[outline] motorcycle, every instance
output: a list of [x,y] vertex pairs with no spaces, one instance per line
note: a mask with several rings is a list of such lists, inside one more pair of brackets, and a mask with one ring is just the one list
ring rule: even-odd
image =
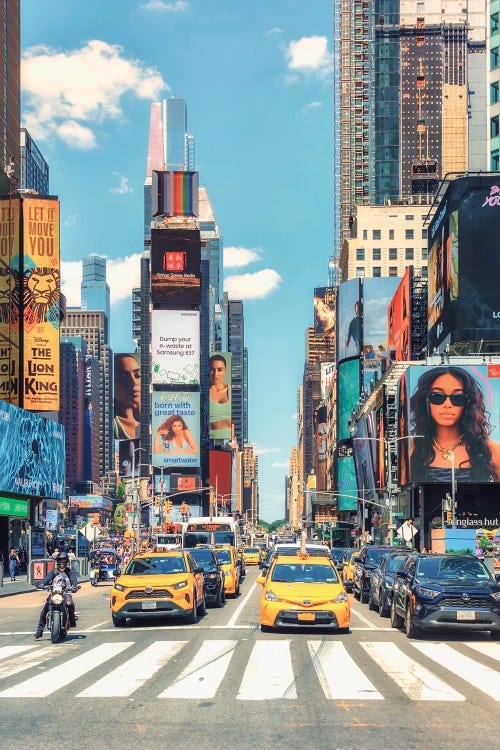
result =
[[72,600],[71,598],[72,590],[67,577],[57,575],[48,586],[42,588],[49,591],[49,595],[47,600],[48,606],[46,618],[46,626],[51,635],[51,641],[54,644],[65,639],[70,626],[68,605]]
[[94,587],[98,585],[99,580],[106,580],[106,575],[101,569],[99,565],[94,565],[92,568],[90,578],[91,583]]

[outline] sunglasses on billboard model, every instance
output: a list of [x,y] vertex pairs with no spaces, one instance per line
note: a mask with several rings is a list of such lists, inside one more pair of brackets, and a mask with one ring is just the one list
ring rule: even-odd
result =
[[461,407],[466,405],[468,401],[468,397],[465,393],[452,394],[448,394],[440,392],[430,392],[427,397],[428,401],[433,405],[443,405],[448,397],[452,405],[456,407]]

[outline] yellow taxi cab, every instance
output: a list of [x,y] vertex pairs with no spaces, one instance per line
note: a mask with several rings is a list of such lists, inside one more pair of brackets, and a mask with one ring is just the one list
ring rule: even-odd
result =
[[306,626],[330,627],[339,631],[348,631],[350,626],[350,605],[348,597],[338,573],[330,558],[326,556],[311,556],[300,551],[295,555],[278,556],[273,560],[267,576],[259,576],[256,580],[262,587],[260,602],[260,623],[262,632],[268,632],[274,628],[298,627]]
[[345,589],[350,592],[352,592],[354,582],[355,568],[355,564],[358,558],[359,550],[349,550],[349,551],[343,560],[342,577]]
[[243,550],[243,556],[246,564],[251,565],[258,565],[261,559],[260,554],[260,549],[257,547],[245,547]]
[[226,594],[231,595],[238,596],[240,592],[241,562],[238,558],[235,548],[230,545],[214,545],[213,548],[224,575],[224,588]]
[[198,565],[188,550],[179,549],[162,552],[151,552],[141,553],[133,557],[124,570],[114,583],[110,593],[110,604],[113,624],[117,627],[125,626],[127,618],[134,620],[145,616],[182,617],[189,623],[195,623],[198,616],[206,613],[203,570]]

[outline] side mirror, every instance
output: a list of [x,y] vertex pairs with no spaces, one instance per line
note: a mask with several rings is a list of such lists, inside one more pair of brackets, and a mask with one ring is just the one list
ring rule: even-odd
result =
[[500,573],[495,573],[495,577],[494,575],[496,581],[499,582],[500,582]]
[[352,560],[353,563],[356,563],[360,561],[360,557],[359,556],[355,556]]
[[201,567],[196,567],[193,572],[196,574],[203,573],[204,569]]
[[264,585],[266,581],[266,580],[265,576],[259,575],[256,579],[256,583],[262,585]]
[[120,576],[121,572],[119,568],[117,568],[113,570],[113,573],[112,573],[115,578],[118,578]]

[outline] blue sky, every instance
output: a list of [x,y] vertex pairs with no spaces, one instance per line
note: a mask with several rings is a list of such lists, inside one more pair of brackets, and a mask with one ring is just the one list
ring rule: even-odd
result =
[[130,289],[139,284],[139,258],[142,251],[143,205],[150,103],[179,94],[188,102],[188,131],[194,135],[200,183],[207,188],[225,244],[225,288],[232,298],[245,300],[245,333],[249,356],[249,437],[258,453],[261,517],[270,521],[284,516],[284,485],[291,445],[296,443],[297,390],[303,375],[305,330],[313,321],[312,305],[313,287],[327,285],[327,260],[332,251],[332,13],[330,0],[89,0],[84,2],[21,0],[23,121],[50,165],[50,188],[61,200],[62,283],[70,305],[80,305],[81,259],[94,252],[107,257],[112,302],[111,343],[115,352],[131,347]]

